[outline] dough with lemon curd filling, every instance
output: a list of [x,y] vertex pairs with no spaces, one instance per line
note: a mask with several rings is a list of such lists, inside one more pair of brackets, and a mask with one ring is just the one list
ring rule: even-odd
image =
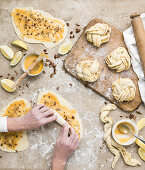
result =
[[121,71],[129,69],[130,65],[130,57],[127,51],[124,47],[119,47],[113,51],[107,56],[106,61],[107,64],[109,68],[115,70],[117,72],[121,72]]
[[[73,127],[77,134],[79,135],[80,139],[82,138],[83,134],[83,129],[82,125],[81,120],[79,117],[78,113],[76,111],[66,100],[56,93],[52,91],[47,91],[47,90],[39,93],[38,100],[38,104],[42,103],[51,109],[52,109],[56,112],[53,113],[57,115],[58,114],[62,117],[59,117],[59,121],[57,118],[56,120],[62,127],[65,123],[65,121],[72,127]],[[57,114],[55,113],[57,112]]]
[[113,80],[112,86],[113,96],[118,102],[129,101],[133,100],[135,98],[136,88],[132,80],[127,78],[120,78],[118,79],[114,81]]
[[48,13],[44,11],[40,10],[35,10],[31,7],[26,7],[28,8],[14,8],[11,13],[12,21],[12,23],[14,27],[16,33],[20,39],[26,41],[24,42],[33,43],[40,43],[44,44],[46,48],[52,48],[60,43],[65,39],[67,32],[67,28],[66,23],[62,20],[55,18]]
[[99,47],[100,47],[100,45],[109,41],[110,36],[111,32],[111,28],[106,24],[102,23],[104,24],[100,23],[98,23],[94,25],[93,26],[86,30],[86,37],[89,42],[93,43],[94,46]]
[[100,66],[98,62],[96,61],[98,60],[81,60],[76,66],[76,68],[77,76],[83,80],[89,82],[93,82],[97,80],[99,78],[100,74],[99,66]]
[[[29,143],[27,139],[27,136],[26,131],[20,131],[18,132],[0,132],[0,149],[3,151],[9,152],[13,152],[22,151],[27,149],[29,145]],[[27,112],[31,110],[31,107],[28,101],[22,98],[18,98],[12,101],[0,111],[0,117],[2,117],[6,116],[11,117],[11,118],[24,116]]]

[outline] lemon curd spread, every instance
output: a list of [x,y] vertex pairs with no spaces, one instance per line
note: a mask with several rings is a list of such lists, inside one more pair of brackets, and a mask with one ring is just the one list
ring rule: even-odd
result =
[[[118,126],[115,128],[115,136],[120,143],[126,143],[131,139],[134,137],[132,135],[128,133],[129,134],[125,134],[119,131]],[[122,123],[129,127],[132,133],[134,134],[135,133],[135,129],[134,128],[131,124],[127,122],[124,122]]]
[[[21,131],[19,132],[1,132],[0,135],[0,146],[2,147],[6,147],[7,149],[11,149],[15,150],[18,145],[18,143],[22,137],[23,132]],[[19,117],[24,115],[31,109],[26,108],[26,105],[24,101],[22,100],[15,102],[10,105],[7,109],[4,115],[3,114],[3,118],[4,116],[13,117]]]
[[11,14],[14,19],[14,22],[16,26],[19,30],[21,34],[21,38],[24,39],[24,37],[26,37],[30,39],[33,39],[38,40],[42,42],[51,42],[56,43],[63,38],[64,28],[64,24],[59,21],[55,19],[48,18],[37,12],[32,10],[20,9],[15,9]]
[[[27,57],[26,58],[24,62],[24,67],[26,71],[30,66],[31,64],[35,62],[35,60],[39,57],[36,55],[30,55]],[[43,67],[43,60],[39,62],[33,69],[33,70],[30,71],[30,74],[34,74],[32,75],[38,74],[42,71]]]
[[52,109],[57,111],[68,123],[71,127],[73,127],[76,132],[79,136],[80,138],[80,125],[78,121],[77,119],[76,121],[76,110],[70,110],[66,107],[61,105],[57,98],[53,95],[54,94],[49,93],[45,95],[44,95],[41,100],[40,103],[41,103],[47,106]]

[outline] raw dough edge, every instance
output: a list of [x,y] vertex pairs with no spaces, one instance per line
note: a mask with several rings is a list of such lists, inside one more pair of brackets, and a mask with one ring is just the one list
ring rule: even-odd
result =
[[14,9],[10,12],[12,12],[16,9],[20,9],[31,10],[39,13],[48,18],[50,18],[54,20],[55,19],[59,21],[63,24],[64,24],[64,30],[63,37],[60,41],[56,43],[50,42],[43,42],[38,40],[32,39],[30,39],[25,36],[23,40],[21,37],[21,33],[17,27],[16,26],[13,18],[11,15],[12,23],[12,24],[16,33],[20,40],[21,38],[21,40],[26,42],[29,43],[39,43],[43,44],[46,48],[50,48],[49,49],[54,47],[61,43],[65,38],[67,34],[67,26],[65,22],[65,21],[58,19],[54,17],[48,13],[44,11],[40,10],[34,10],[33,7],[28,7],[22,8],[16,7],[18,8],[12,8]]
[[[0,150],[7,152],[16,152],[16,149],[18,151],[22,151],[26,150],[29,146],[29,143],[27,137],[26,131],[23,131],[22,138],[20,140],[18,145],[15,149],[15,150],[4,148],[0,146]],[[23,98],[17,98],[13,100],[6,105],[0,112],[0,117],[2,117],[5,113],[9,106],[15,102],[23,100],[25,103],[27,108],[31,108],[31,106],[28,101]]]
[[[57,96],[57,98],[62,106],[64,106],[71,110],[75,108],[71,107],[73,106],[71,105],[62,97],[53,91],[49,90],[45,90],[45,91],[40,92],[38,96],[38,100],[37,104],[40,104],[41,98],[45,95],[49,93],[53,94],[56,98]],[[80,120],[79,115],[80,114],[76,113],[76,121],[77,119],[80,125],[80,139],[82,139],[83,135],[83,128],[81,118]],[[61,117],[62,118],[61,120],[63,123],[64,119]]]

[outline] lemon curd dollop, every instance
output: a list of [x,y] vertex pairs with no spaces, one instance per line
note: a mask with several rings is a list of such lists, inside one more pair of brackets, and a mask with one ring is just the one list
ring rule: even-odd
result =
[[[120,131],[118,128],[119,124],[115,129],[115,135],[117,139],[120,143],[126,143],[134,137],[132,135],[128,133],[129,134],[125,134],[121,132]],[[134,128],[131,124],[127,122],[123,122],[123,124],[125,124],[128,128],[129,126],[129,128],[133,134],[135,133],[135,129]]]
[[[35,62],[35,61],[38,57],[38,56],[34,54],[35,55],[30,55],[27,57],[26,58],[24,62],[24,67],[26,71],[30,66],[31,64]],[[30,74],[34,75],[39,74],[42,70],[44,65],[43,64],[43,60],[39,62],[33,69],[33,70],[30,71]]]

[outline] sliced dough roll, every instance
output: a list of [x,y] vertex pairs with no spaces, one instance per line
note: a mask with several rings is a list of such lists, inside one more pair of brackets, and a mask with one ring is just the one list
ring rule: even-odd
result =
[[56,122],[60,124],[62,126],[67,122],[70,126],[74,128],[74,129],[81,139],[83,135],[83,129],[81,119],[80,119],[78,114],[70,104],[63,98],[56,93],[52,91],[43,91],[39,93],[38,100],[38,104],[42,103],[51,109],[52,109],[56,112],[53,113],[55,114],[59,117],[56,120]]
[[121,102],[126,101],[130,101],[134,99],[135,98],[136,88],[136,87],[132,80],[127,78],[120,78],[112,82],[112,90],[113,94],[112,92],[114,99],[115,97],[116,101]]
[[[27,149],[29,145],[27,138],[27,136],[26,131],[21,131],[19,132],[1,132],[0,135],[0,149],[3,151],[9,152],[13,152],[22,151]],[[24,116],[27,112],[31,110],[31,107],[28,101],[22,98],[18,98],[14,100],[13,100],[6,106],[0,111],[0,117],[8,116],[9,117],[19,117]]]
[[88,82],[93,82],[97,80],[99,78],[100,74],[100,66],[99,62],[96,61],[98,60],[81,60],[76,66],[76,68],[77,76],[81,79]]
[[94,25],[85,31],[87,40],[92,43],[93,43],[94,46],[99,47],[100,47],[100,45],[109,41],[110,36],[111,32],[111,28],[106,24],[102,23],[98,23]]
[[113,51],[107,56],[106,61],[107,64],[109,68],[115,70],[116,72],[120,72],[124,70],[126,70],[130,68],[130,57],[127,51],[124,47],[119,47]]

